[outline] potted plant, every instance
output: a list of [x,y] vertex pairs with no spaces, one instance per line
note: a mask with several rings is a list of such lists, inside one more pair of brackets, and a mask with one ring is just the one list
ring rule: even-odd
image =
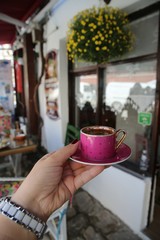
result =
[[93,7],[80,12],[74,16],[70,23],[69,28],[67,35],[67,48],[69,60],[75,61],[76,60],[80,60],[90,62],[102,63],[107,62],[114,58],[121,56],[126,53],[133,47],[134,37],[129,27],[129,23],[127,13],[117,8],[114,8],[107,6],[99,8]]

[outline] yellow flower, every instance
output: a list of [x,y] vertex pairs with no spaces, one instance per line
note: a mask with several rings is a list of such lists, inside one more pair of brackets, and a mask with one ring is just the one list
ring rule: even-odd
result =
[[86,30],[82,29],[81,31],[84,35],[86,32]]
[[99,51],[101,49],[98,47],[96,47],[96,51]]
[[120,30],[118,30],[118,33],[121,34],[123,32]]
[[108,20],[108,15],[105,15],[106,20]]
[[92,27],[93,25],[93,23],[91,23],[90,22],[89,27]]
[[84,27],[86,25],[85,21],[82,20],[81,23]]

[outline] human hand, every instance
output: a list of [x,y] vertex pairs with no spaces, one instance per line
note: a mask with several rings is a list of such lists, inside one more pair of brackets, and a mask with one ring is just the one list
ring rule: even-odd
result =
[[75,191],[96,176],[104,170],[104,166],[93,166],[77,163],[73,161],[69,160],[69,157],[74,154],[78,146],[79,142],[68,145],[55,152],[47,154],[38,161],[33,168],[16,193],[12,196],[12,200],[25,208],[37,216],[46,221],[50,214],[61,206],[73,195]]

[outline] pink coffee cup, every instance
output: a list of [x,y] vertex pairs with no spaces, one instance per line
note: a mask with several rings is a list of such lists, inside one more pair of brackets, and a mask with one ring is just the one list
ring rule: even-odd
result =
[[102,162],[109,158],[114,157],[118,148],[123,142],[126,136],[126,131],[122,130],[123,129],[116,130],[113,128],[106,126],[89,126],[81,129],[80,133],[81,151],[82,157],[87,160],[98,162]]

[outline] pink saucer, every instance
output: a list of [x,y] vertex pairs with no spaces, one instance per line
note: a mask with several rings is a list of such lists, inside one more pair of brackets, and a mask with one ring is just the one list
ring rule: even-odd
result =
[[120,163],[127,160],[131,155],[131,151],[130,147],[123,143],[122,143],[120,147],[118,149],[115,156],[111,158],[104,160],[106,161],[101,162],[97,162],[82,158],[81,154],[81,150],[79,147],[78,149],[74,155],[70,157],[70,159],[76,162],[88,165],[111,165]]

